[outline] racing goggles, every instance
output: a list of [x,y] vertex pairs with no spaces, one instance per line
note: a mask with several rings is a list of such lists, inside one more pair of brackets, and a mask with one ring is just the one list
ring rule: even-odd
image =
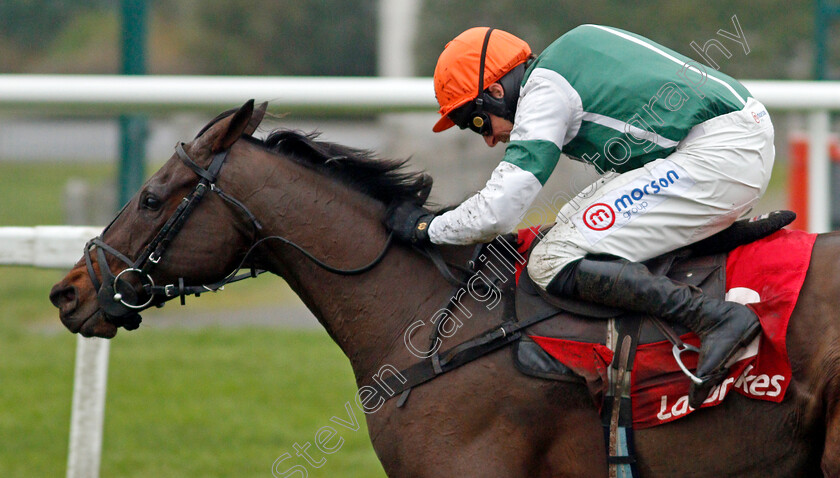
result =
[[483,136],[488,136],[492,135],[492,124],[489,116],[478,103],[478,101],[472,101],[450,112],[447,116],[461,129],[469,129]]

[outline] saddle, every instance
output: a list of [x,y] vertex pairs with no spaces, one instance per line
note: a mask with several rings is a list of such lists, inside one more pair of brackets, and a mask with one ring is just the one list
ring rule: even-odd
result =
[[[517,368],[525,374],[549,378],[553,373],[540,367],[546,362],[534,348],[546,353],[527,336],[536,336],[558,338],[585,343],[604,344],[614,350],[617,328],[616,321],[641,320],[643,315],[610,308],[601,305],[552,296],[534,284],[524,268],[519,279],[515,295],[516,315],[519,320],[535,316],[551,315],[551,319],[540,322],[525,329],[522,338],[514,347]],[[725,292],[725,268],[727,253],[721,252],[711,255],[693,256],[686,250],[681,250],[644,262],[651,272],[667,276],[673,280],[700,288],[708,296],[723,300]],[[652,321],[643,320],[640,327],[638,345],[662,341],[668,339]],[[680,336],[691,331],[681,325],[670,324],[675,334]]]

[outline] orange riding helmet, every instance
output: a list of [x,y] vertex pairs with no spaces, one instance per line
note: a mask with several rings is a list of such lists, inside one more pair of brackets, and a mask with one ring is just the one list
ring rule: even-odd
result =
[[452,111],[465,104],[476,99],[480,95],[479,86],[479,71],[481,67],[481,55],[485,40],[487,40],[482,83],[484,87],[496,82],[517,66],[526,62],[531,56],[531,49],[526,42],[511,34],[494,28],[488,36],[489,27],[476,27],[465,31],[456,37],[446,45],[438,60],[434,74],[434,83],[436,98],[440,106],[439,112],[442,117],[433,127],[433,132],[439,132],[456,125],[448,116]]

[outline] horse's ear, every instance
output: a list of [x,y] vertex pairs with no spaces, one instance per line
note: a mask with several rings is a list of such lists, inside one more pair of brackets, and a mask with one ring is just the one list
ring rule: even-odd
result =
[[421,205],[425,204],[428,199],[430,195],[433,184],[433,180],[431,176],[427,174],[422,174],[419,180],[423,188],[418,192],[418,196],[419,204]]
[[255,108],[252,115],[247,127],[244,132],[244,134],[249,135],[253,135],[259,125],[263,119],[265,115],[267,108],[268,102],[263,102]]
[[254,110],[254,101],[252,98],[242,106],[232,117],[227,123],[226,131],[216,137],[213,143],[211,151],[214,153],[228,149],[240,138],[249,126]]

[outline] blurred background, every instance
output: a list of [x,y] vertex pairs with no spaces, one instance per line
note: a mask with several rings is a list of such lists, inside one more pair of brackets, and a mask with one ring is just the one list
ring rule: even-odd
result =
[[[732,16],[737,16],[750,52],[730,41],[730,57],[714,54],[722,71],[740,80],[830,80],[839,77],[837,37],[831,35],[838,8],[828,1],[780,0],[684,2],[615,0],[454,2],[439,0],[72,0],[3,0],[0,4],[0,81],[22,75],[222,75],[226,76],[431,77],[437,57],[448,40],[472,26],[495,26],[527,40],[536,54],[564,32],[582,23],[606,24],[638,33],[698,60],[691,42],[702,45],[720,30],[734,31]],[[346,359],[281,279],[265,276],[189,302],[146,312],[140,330],[120,333],[111,345],[101,476],[281,476],[293,464],[307,464],[294,453],[294,443],[313,442],[315,432],[352,402],[356,387]],[[140,111],[85,107],[0,106],[0,227],[73,224],[104,225],[133,191],[171,155],[175,142],[192,138],[204,124],[222,110],[240,105],[254,94],[242,90],[240,101],[223,107],[164,108]],[[2,266],[0,277],[0,476],[60,476],[66,468],[76,338],[64,330],[46,296],[63,271]],[[257,136],[279,127],[321,132],[323,139],[375,151],[382,157],[410,158],[411,169],[425,170],[435,178],[432,199],[441,205],[458,202],[480,188],[505,151],[487,148],[479,136],[454,129],[436,135],[430,131],[438,116],[432,107],[399,112],[355,111],[330,112],[275,108]],[[770,110],[776,129],[777,156],[771,186],[755,214],[782,208],[804,208],[803,168],[807,112]],[[355,477],[384,476],[363,428],[342,434],[346,444],[319,467],[307,466],[308,476]],[[563,160],[543,195],[574,191],[567,178],[585,168]],[[282,454],[290,452],[289,466],[271,467]],[[840,158],[838,143],[832,138],[832,159]]]

